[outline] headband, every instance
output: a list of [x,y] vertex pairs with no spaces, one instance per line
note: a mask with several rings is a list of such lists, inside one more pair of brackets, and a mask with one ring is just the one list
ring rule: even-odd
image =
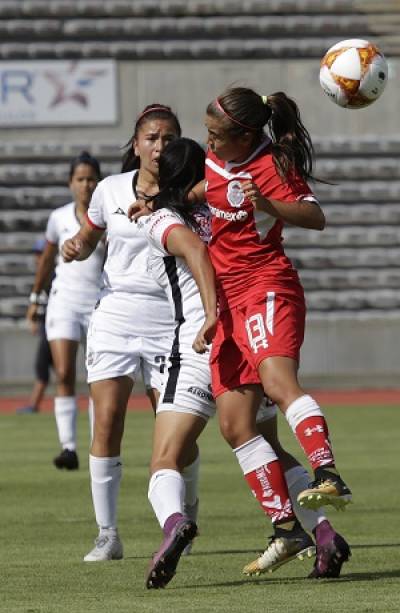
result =
[[258,131],[258,129],[251,126],[247,125],[232,117],[222,106],[218,98],[216,98],[215,103],[215,104],[219,111],[229,119],[229,120],[243,128],[250,131]]
[[141,113],[137,119],[136,123],[138,123],[142,118],[142,117],[151,112],[163,111],[173,115],[173,114],[170,108],[162,105],[155,105],[145,110]]
[[[218,98],[215,99],[215,104],[219,111],[229,119],[229,120],[238,125],[244,129],[251,131],[258,131],[258,128],[253,127],[243,123],[231,116],[222,106]],[[260,96],[264,105],[270,108],[270,109],[272,113],[272,110],[268,102],[268,96],[262,95],[264,96]]]

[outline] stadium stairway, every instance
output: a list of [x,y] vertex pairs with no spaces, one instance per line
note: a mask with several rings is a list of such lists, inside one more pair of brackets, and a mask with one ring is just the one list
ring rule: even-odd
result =
[[321,57],[327,48],[341,39],[354,37],[372,39],[378,37],[383,51],[391,56],[400,55],[400,3],[395,0],[272,0],[165,0],[107,0],[78,0],[67,2],[63,0],[3,0],[0,4],[0,59],[102,58],[131,59],[201,59],[308,58]]
[[[298,269],[305,287],[309,312],[314,313],[400,313],[400,272],[397,267],[400,257],[400,137],[384,138],[366,136],[358,139],[352,138],[316,139],[317,162],[316,175],[327,183],[316,183],[315,187],[327,218],[327,226],[323,233],[291,227],[285,228],[285,244],[287,252]],[[79,144],[3,143],[0,148],[0,320],[19,319],[24,317],[34,272],[34,260],[31,254],[34,241],[43,234],[50,211],[70,200],[66,172],[69,160],[84,148]],[[91,151],[101,160],[104,175],[119,172],[121,150],[116,144],[94,144]]]

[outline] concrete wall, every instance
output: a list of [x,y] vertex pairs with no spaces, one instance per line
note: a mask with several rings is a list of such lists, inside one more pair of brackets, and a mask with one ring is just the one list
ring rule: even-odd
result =
[[[313,316],[308,319],[305,342],[302,350],[300,375],[303,385],[324,388],[360,388],[391,387],[400,388],[400,315],[393,316],[381,315],[359,318],[347,316],[334,317],[329,315]],[[0,329],[0,388],[9,385],[25,385],[32,380],[35,341],[26,328],[18,325]],[[83,351],[79,357],[78,373],[80,382],[86,380],[83,362]]]
[[252,87],[262,94],[268,94],[280,90],[295,98],[300,107],[304,121],[313,136],[322,136],[336,134],[363,135],[367,133],[391,134],[400,132],[397,122],[397,110],[400,105],[400,90],[397,86],[396,75],[400,74],[400,59],[390,61],[391,79],[379,103],[359,111],[343,110],[329,101],[319,85],[319,63],[314,60],[294,60],[214,61],[122,61],[118,63],[120,120],[116,126],[83,128],[54,128],[1,130],[2,137],[18,141],[59,141],[81,143],[90,146],[91,142],[116,142],[122,145],[129,139],[136,116],[147,104],[158,101],[171,106],[179,115],[185,134],[204,142],[206,135],[203,118],[207,104],[226,87],[234,83]]
[[335,316],[326,315],[313,315],[308,321],[305,339],[301,355],[300,379],[308,386],[326,388],[383,388],[387,387],[400,388],[400,315],[387,315],[387,314],[357,317],[349,315]]

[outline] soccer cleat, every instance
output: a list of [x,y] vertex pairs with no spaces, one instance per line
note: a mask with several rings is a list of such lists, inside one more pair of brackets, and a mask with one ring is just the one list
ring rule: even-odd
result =
[[337,578],[340,576],[341,568],[344,562],[348,561],[351,555],[351,551],[349,545],[341,535],[337,533],[335,533],[332,539],[327,543],[321,546],[317,545],[317,554],[313,570],[308,577],[317,579],[324,578]]
[[123,558],[123,548],[122,543],[116,531],[104,531],[94,540],[95,547],[83,558],[85,562],[97,562],[113,560],[119,560]]
[[159,550],[154,555],[150,563],[146,579],[146,587],[149,589],[155,589],[164,588],[171,580],[175,574],[178,563],[183,551],[188,544],[197,535],[197,527],[196,523],[185,517],[179,520],[171,531],[164,539]]
[[345,506],[351,502],[352,498],[352,494],[350,490],[339,475],[332,473],[328,470],[320,470],[319,474],[315,480],[310,484],[309,488],[300,493],[297,498],[298,504],[312,510],[317,510],[323,506],[330,505],[334,506],[337,510],[344,510]]
[[74,450],[64,449],[61,453],[53,459],[54,465],[59,469],[75,470],[79,468],[79,462],[77,454]]
[[37,413],[39,412],[37,408],[31,405],[26,406],[22,407],[16,409],[16,413],[19,414],[30,414]]
[[[199,505],[199,499],[197,499],[193,506],[185,503],[184,508],[184,516],[191,520],[197,524],[198,511]],[[193,544],[193,540],[188,543],[188,544],[183,551],[182,554],[184,556],[190,555],[192,548]],[[199,533],[197,530],[196,537]]]
[[282,530],[279,532],[280,536],[273,535],[270,540],[268,547],[260,557],[243,568],[243,574],[248,575],[259,575],[266,572],[272,573],[281,566],[297,558],[301,560],[305,559],[306,557],[311,558],[315,553],[315,546],[311,537],[301,528],[288,533],[288,536],[281,536]]

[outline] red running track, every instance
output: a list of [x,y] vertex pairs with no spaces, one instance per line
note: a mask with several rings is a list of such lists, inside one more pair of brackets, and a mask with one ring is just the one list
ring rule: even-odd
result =
[[[318,390],[310,391],[310,394],[318,401],[321,406],[332,405],[355,405],[359,406],[370,405],[388,405],[400,407],[400,390],[375,390],[348,390],[344,391],[334,390]],[[2,397],[0,399],[0,413],[14,413],[18,407],[25,406],[28,402],[28,396],[10,397]],[[149,399],[144,395],[132,395],[129,402],[128,409],[134,411],[151,411]],[[46,397],[42,404],[41,411],[45,412],[52,411],[53,407],[53,401],[51,397]],[[78,405],[81,411],[87,408],[87,396],[78,396]]]

